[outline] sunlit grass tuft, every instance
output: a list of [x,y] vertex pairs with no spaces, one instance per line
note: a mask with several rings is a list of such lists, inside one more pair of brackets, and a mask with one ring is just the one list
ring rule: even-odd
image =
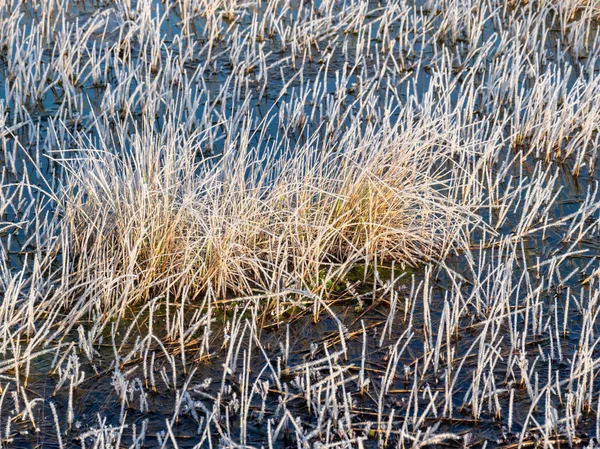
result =
[[141,133],[130,150],[99,148],[80,151],[75,158],[61,161],[68,169],[61,202],[68,236],[68,251],[76,262],[77,282],[86,283],[95,277],[115,279],[107,296],[126,301],[148,298],[151,291],[176,291],[180,285],[192,285],[198,293],[210,286],[223,296],[296,289],[312,290],[320,287],[320,273],[324,269],[378,260],[402,262],[414,266],[424,262],[442,260],[451,249],[459,249],[457,237],[470,223],[471,210],[452,195],[445,182],[449,173],[448,154],[412,133],[404,135],[397,129],[384,131],[351,141],[333,151],[305,146],[281,155],[267,151],[261,155],[250,149],[231,148],[220,158],[203,158],[192,143],[173,139],[165,144],[157,144]]

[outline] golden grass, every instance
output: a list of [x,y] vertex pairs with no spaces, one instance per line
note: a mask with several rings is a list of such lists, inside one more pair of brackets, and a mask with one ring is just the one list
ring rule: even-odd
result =
[[458,233],[468,222],[469,211],[445,190],[442,178],[448,154],[419,137],[386,131],[366,138],[363,142],[332,151],[303,147],[283,157],[268,153],[260,155],[254,150],[229,150],[219,159],[204,159],[194,162],[197,155],[193,146],[171,142],[161,146],[140,134],[139,144],[123,157],[107,149],[82,151],[75,160],[63,161],[69,170],[62,203],[69,240],[67,251],[77,259],[77,281],[100,276],[116,280],[105,285],[120,286],[107,296],[127,301],[147,297],[150,291],[171,291],[186,284],[199,293],[210,285],[221,295],[279,291],[286,288],[313,289],[320,286],[322,270],[327,267],[351,266],[359,261],[392,260],[414,265],[424,261],[442,259],[455,244]]

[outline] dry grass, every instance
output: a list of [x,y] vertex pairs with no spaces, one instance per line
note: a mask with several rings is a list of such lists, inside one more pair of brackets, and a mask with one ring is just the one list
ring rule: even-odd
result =
[[208,160],[198,155],[197,147],[174,138],[164,144],[152,142],[152,136],[138,135],[133,141],[138,143],[130,150],[99,148],[81,151],[73,158],[61,162],[68,169],[60,205],[65,217],[64,231],[69,235],[64,250],[76,260],[75,282],[85,284],[97,278],[114,279],[106,296],[124,301],[148,298],[151,291],[176,291],[182,285],[192,286],[198,293],[210,286],[224,296],[229,292],[238,295],[294,289],[314,290],[321,287],[323,270],[376,260],[398,261],[411,265],[443,259],[449,250],[460,247],[458,237],[466,231],[474,204],[467,207],[452,197],[446,183],[450,169],[448,152],[435,147],[426,137],[394,129],[385,129],[371,135],[349,140],[333,151],[306,146],[286,152],[286,156],[271,153],[257,154],[255,150],[228,148],[222,158]]

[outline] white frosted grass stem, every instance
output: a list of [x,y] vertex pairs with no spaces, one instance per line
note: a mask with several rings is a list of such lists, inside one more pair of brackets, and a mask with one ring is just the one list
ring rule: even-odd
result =
[[59,422],[59,418],[54,404],[52,401],[48,401],[49,405],[51,409],[54,421],[54,425],[55,425],[58,444],[60,449],[63,449],[63,445],[61,431]]
[[359,381],[360,392],[362,396],[367,386],[365,375],[366,351],[367,345],[367,333],[364,324],[364,322],[361,318],[362,338],[362,349],[360,362]]

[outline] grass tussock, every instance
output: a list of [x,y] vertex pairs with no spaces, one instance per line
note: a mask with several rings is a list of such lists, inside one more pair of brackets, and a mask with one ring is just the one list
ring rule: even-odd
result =
[[425,136],[400,134],[398,130],[385,130],[353,139],[346,139],[342,147],[318,152],[309,144],[283,154],[267,149],[262,155],[249,148],[228,148],[220,158],[205,158],[199,155],[198,145],[173,138],[160,144],[142,133],[129,151],[118,153],[107,148],[80,151],[77,157],[61,161],[68,169],[61,203],[69,236],[67,252],[76,260],[78,283],[99,278],[110,279],[108,297],[138,299],[157,289],[170,291],[184,285],[199,292],[210,286],[222,295],[294,289],[314,290],[321,287],[327,271],[329,284],[359,261],[392,260],[412,265],[442,258],[456,245],[458,236],[468,223],[469,212],[448,189],[443,176],[448,172],[448,151],[435,147]]

